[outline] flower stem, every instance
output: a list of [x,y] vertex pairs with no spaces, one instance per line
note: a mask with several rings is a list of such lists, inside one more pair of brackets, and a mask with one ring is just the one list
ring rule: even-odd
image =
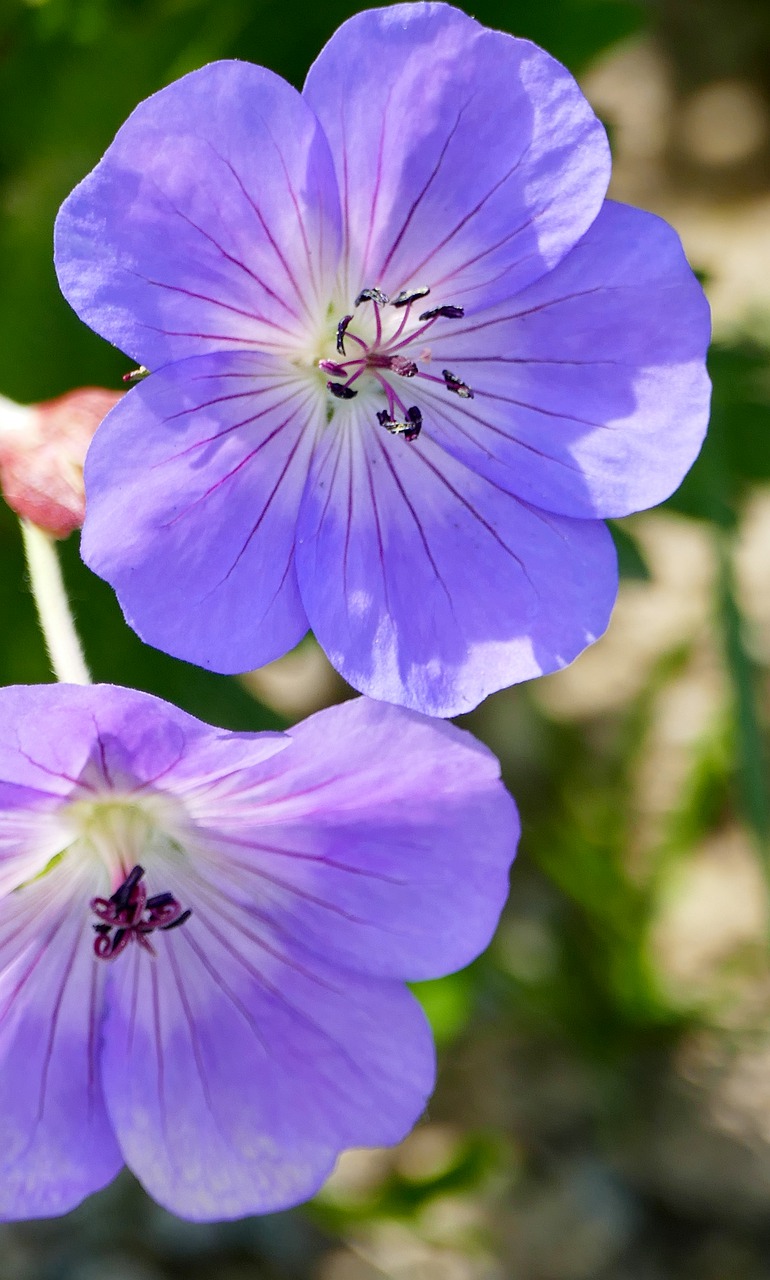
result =
[[54,539],[38,526],[22,518],[20,523],[31,588],[52,669],[58,681],[82,685],[91,684],[91,679],[74,624],[64,583]]

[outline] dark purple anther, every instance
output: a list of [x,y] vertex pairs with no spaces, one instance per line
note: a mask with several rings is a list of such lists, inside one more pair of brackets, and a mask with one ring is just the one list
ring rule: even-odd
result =
[[404,432],[404,440],[411,441],[419,436],[422,426],[422,414],[417,406],[413,406],[407,409],[406,416],[409,424]]
[[443,369],[442,373],[447,389],[458,395],[461,398],[474,398],[474,394],[471,388],[448,369]]
[[418,371],[418,367],[415,362],[404,357],[396,355],[391,358],[389,365],[390,369],[397,374],[404,377],[412,377],[416,375]]
[[89,904],[100,921],[92,927],[97,935],[94,941],[94,953],[100,959],[114,959],[127,947],[132,938],[154,956],[155,951],[147,936],[157,929],[165,931],[183,924],[192,914],[190,909],[184,909],[169,891],[148,898],[146,888],[142,882],[145,870],[137,864],[110,898],[94,897]]
[[166,931],[179,927],[187,921],[192,914],[192,909],[186,909],[181,915],[174,919],[168,925],[160,926]]
[[412,441],[419,436],[422,426],[422,414],[416,406],[412,406],[406,412],[406,421],[395,421],[386,410],[379,411],[376,416],[379,424],[387,429],[391,434],[401,436],[407,441]]
[[128,911],[136,890],[144,874],[144,869],[137,864],[109,900],[117,912]]
[[372,301],[382,306],[386,305],[389,301],[389,297],[383,291],[375,287],[363,289],[359,294],[355,300],[355,306],[358,307],[363,301]]
[[347,328],[350,322],[353,318],[352,314],[343,316],[337,325],[336,340],[336,348],[339,354],[345,356],[344,339]]
[[414,289],[401,291],[392,301],[391,305],[398,308],[404,307],[426,296],[430,293],[430,289],[427,285]]
[[419,317],[419,321],[425,321],[433,319],[437,317],[456,318],[462,318],[464,315],[464,307],[448,304],[423,312]]
[[345,384],[328,381],[326,385],[328,390],[337,398],[347,400],[354,398],[358,393],[356,389]]

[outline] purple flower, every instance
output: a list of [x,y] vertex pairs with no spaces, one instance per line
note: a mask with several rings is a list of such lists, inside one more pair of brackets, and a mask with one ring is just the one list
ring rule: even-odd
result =
[[564,666],[604,630],[616,593],[615,550],[602,520],[655,504],[671,493],[697,454],[707,421],[707,307],[673,230],[654,216],[605,200],[610,164],[605,133],[567,70],[529,42],[486,29],[449,5],[417,2],[365,12],[345,23],[315,61],[302,95],[267,70],[239,62],[214,63],[168,87],[136,108],[99,164],[62,206],[57,228],[57,264],[64,294],[87,323],[154,372],[113,411],[89,450],[83,555],[117,590],[128,621],[147,642],[204,666],[231,673],[267,662],[297,643],[309,627],[350,684],[378,698],[446,716],[471,707],[493,689]]
[[433,1050],[425,1019],[403,981],[441,975],[470,961],[488,941],[502,906],[519,824],[493,757],[462,730],[363,699],[318,714],[285,734],[237,734],[210,727],[150,695],[110,686],[51,685],[0,689],[0,1218],[61,1214],[112,1179],[125,1161],[159,1203],[190,1219],[226,1218],[288,1206],[314,1193],[345,1146],[396,1143],[419,1117],[433,1084]]

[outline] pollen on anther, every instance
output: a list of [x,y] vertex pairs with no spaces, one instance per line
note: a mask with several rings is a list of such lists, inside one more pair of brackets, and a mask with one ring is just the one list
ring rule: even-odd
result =
[[411,442],[419,436],[422,426],[422,414],[417,406],[411,406],[406,412],[406,421],[395,421],[386,410],[379,411],[376,416],[378,421],[390,434],[400,436],[406,441]]
[[427,285],[409,290],[402,290],[395,298],[391,300],[391,305],[397,308],[402,308],[426,296],[430,293],[430,289]]
[[456,394],[461,398],[474,398],[474,393],[471,388],[448,369],[443,369],[442,374],[447,389]]
[[426,311],[420,314],[419,321],[427,321],[438,317],[453,318],[462,318],[464,315],[464,307],[452,304],[447,304]]
[[346,331],[350,322],[353,318],[352,313],[342,317],[337,326],[336,339],[336,348],[338,353],[345,356],[344,340]]
[[358,307],[363,301],[372,301],[383,306],[389,302],[389,296],[377,287],[364,288],[359,294],[355,300],[355,306]]

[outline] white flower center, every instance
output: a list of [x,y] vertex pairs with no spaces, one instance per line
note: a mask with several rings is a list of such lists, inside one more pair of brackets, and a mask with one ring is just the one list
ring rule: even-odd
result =
[[118,884],[135,864],[151,867],[154,862],[178,858],[183,848],[188,821],[182,805],[166,795],[110,792],[93,797],[79,798],[64,806],[58,815],[69,838],[67,851],[85,859],[98,861],[106,868],[111,883]]

